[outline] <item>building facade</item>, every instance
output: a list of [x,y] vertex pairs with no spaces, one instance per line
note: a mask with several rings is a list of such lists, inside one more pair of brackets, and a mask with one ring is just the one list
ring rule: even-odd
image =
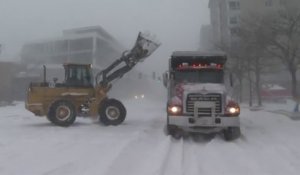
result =
[[236,35],[238,29],[237,28],[240,24],[242,20],[247,18],[254,14],[257,15],[267,14],[267,13],[278,10],[287,6],[295,6],[300,7],[300,0],[209,0],[209,4],[211,23],[213,30],[213,40],[216,45],[224,44],[230,46],[236,44],[236,41],[238,41],[238,37]]
[[36,65],[50,64],[59,65],[66,63],[94,64],[92,66],[101,68],[106,66],[111,62],[119,57],[123,50],[122,46],[107,32],[103,28],[99,26],[94,26],[90,27],[87,27],[71,29],[63,31],[63,36],[55,39],[46,39],[46,40],[28,43],[23,46],[21,53],[21,61],[26,64],[31,65],[33,64]]
[[[278,11],[288,8],[286,9],[300,8],[300,0],[209,0],[209,6],[211,19],[211,23],[213,34],[213,40],[215,48],[218,49],[218,46],[223,45],[228,47],[239,48],[234,46],[240,42],[238,42],[239,38],[237,36],[238,28],[244,21],[250,18],[255,19],[260,16],[265,15],[269,13]],[[281,85],[287,89],[291,89],[290,84],[291,79],[290,74],[286,71],[284,66],[280,65],[281,61],[278,64],[278,69],[274,77],[274,72],[266,73],[260,78],[262,78],[261,82],[271,84],[275,83]],[[244,89],[246,89],[248,85],[244,85]],[[279,61],[274,59],[274,62]],[[298,73],[298,79],[300,76]]]
[[203,25],[201,26],[200,35],[200,48],[198,49],[203,50],[212,50],[214,49],[213,40],[213,31],[212,31],[213,29],[211,25]]
[[210,13],[211,23],[213,30],[213,40],[215,45],[222,45],[231,43],[235,38],[234,34],[236,33],[235,29],[236,27],[239,23],[239,21],[241,10],[240,0],[210,0],[209,3]]

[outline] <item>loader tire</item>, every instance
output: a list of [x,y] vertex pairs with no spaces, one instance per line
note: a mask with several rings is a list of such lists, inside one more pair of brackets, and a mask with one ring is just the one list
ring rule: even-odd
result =
[[47,120],[51,122],[52,123],[53,123],[52,118],[51,116],[50,118],[50,111],[47,116],[46,114],[46,116]]
[[66,101],[58,101],[54,103],[53,103],[50,108],[47,116],[48,120],[56,125],[66,127],[71,125],[75,122],[76,118],[76,114],[74,106],[70,102]]
[[119,101],[114,99],[107,99],[109,100],[105,100],[100,106],[99,109],[99,113],[100,119],[99,117],[100,122],[104,124],[105,125],[118,125],[122,123],[125,120],[126,116],[126,109],[123,104]]
[[223,131],[224,135],[224,139],[227,141],[231,141],[236,139],[240,137],[241,134],[240,127],[229,127]]

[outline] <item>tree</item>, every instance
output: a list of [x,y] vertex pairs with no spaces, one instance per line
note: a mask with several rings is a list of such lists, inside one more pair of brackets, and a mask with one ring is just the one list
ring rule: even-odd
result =
[[[262,106],[262,100],[260,92],[261,92],[261,76],[270,65],[268,60],[269,60],[266,50],[268,47],[268,42],[264,36],[266,31],[265,25],[269,18],[263,15],[259,15],[251,14],[247,18],[243,19],[238,31],[238,35],[245,48],[245,53],[247,56],[246,67],[248,71],[249,88],[250,96],[251,98],[252,94],[252,82],[254,82],[255,87],[254,87],[257,100],[258,106]],[[255,75],[254,76],[253,81],[251,74]]]
[[249,95],[250,93],[249,105],[252,106],[252,82],[255,86],[255,90],[258,101],[258,106],[262,105],[261,94],[260,96],[261,86],[261,75],[271,68],[275,67],[276,60],[280,60],[289,72],[291,77],[292,94],[298,103],[300,103],[300,95],[297,91],[298,87],[297,80],[297,71],[300,64],[300,13],[299,0],[291,0],[286,2],[286,6],[281,6],[279,10],[275,10],[262,13],[250,14],[242,20],[241,24],[238,26],[237,35],[238,41],[235,46],[219,47],[228,54],[233,62],[230,67],[233,72],[235,72],[241,84],[244,77],[248,78],[249,84]]
[[244,66],[245,65],[244,62],[245,60],[244,53],[242,50],[241,45],[236,45],[234,46],[223,43],[219,43],[215,44],[215,47],[224,52],[227,53],[227,57],[229,58],[226,65],[226,69],[228,69],[238,80],[238,93],[235,93],[237,96],[238,101],[241,102],[243,101],[243,97],[242,93],[243,89],[243,79],[246,73]]
[[[266,60],[268,58],[265,51],[268,45],[263,36],[264,30],[264,18],[260,16],[254,15],[250,15],[245,20],[244,18],[240,26],[236,27],[235,31],[237,31],[234,44],[232,42],[230,47],[222,47],[222,50],[226,51],[230,58],[230,69],[236,76],[239,80],[240,88],[240,97],[242,97],[242,91],[243,79],[246,78],[249,83],[249,106],[252,106],[253,102],[253,89],[255,89],[255,93],[257,97],[258,101],[258,106],[262,106],[261,91],[261,74],[264,73],[264,69],[269,65]],[[240,98],[241,102],[243,100]]]
[[293,97],[297,103],[297,108],[300,98],[298,90],[297,92],[298,87],[297,78],[297,72],[300,61],[300,7],[296,6],[287,5],[285,8],[273,14],[274,18],[270,21],[268,26],[268,30],[265,34],[267,40],[269,45],[268,52],[275,57],[279,58],[284,66],[287,68],[291,77],[291,81],[292,93]]

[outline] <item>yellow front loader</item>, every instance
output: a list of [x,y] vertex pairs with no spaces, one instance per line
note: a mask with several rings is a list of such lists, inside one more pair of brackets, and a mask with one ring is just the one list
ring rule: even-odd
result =
[[[68,126],[74,123],[77,116],[88,116],[96,118],[99,117],[99,120],[105,125],[119,125],[125,120],[126,114],[126,109],[121,102],[115,99],[111,99],[106,96],[111,87],[111,81],[121,77],[135,66],[138,62],[142,62],[145,58],[151,55],[160,45],[158,42],[152,40],[146,35],[140,32],[134,46],[131,50],[123,53],[121,57],[105,69],[98,73],[94,79],[92,65],[88,64],[64,64],[65,76],[63,83],[58,83],[54,80],[53,82],[46,82],[46,66],[44,66],[44,81],[37,83],[31,83],[28,89],[27,98],[25,105],[26,109],[38,116],[46,116],[49,121],[59,126]],[[120,68],[116,67],[122,63],[125,65]]]

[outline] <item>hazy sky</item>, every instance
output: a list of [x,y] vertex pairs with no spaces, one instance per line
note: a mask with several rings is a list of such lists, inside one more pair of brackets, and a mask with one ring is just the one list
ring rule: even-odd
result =
[[0,0],[0,41],[5,47],[5,55],[12,57],[17,57],[20,48],[24,42],[52,37],[60,37],[63,29],[88,26],[100,25],[110,33],[127,48],[131,47],[139,31],[149,31],[155,34],[162,43],[162,45],[153,56],[148,58],[144,63],[138,66],[138,69],[145,69],[150,70],[155,66],[152,70],[159,71],[165,68],[167,64],[167,59],[173,50],[193,50],[199,47],[200,28],[202,24],[209,24],[208,0]]

